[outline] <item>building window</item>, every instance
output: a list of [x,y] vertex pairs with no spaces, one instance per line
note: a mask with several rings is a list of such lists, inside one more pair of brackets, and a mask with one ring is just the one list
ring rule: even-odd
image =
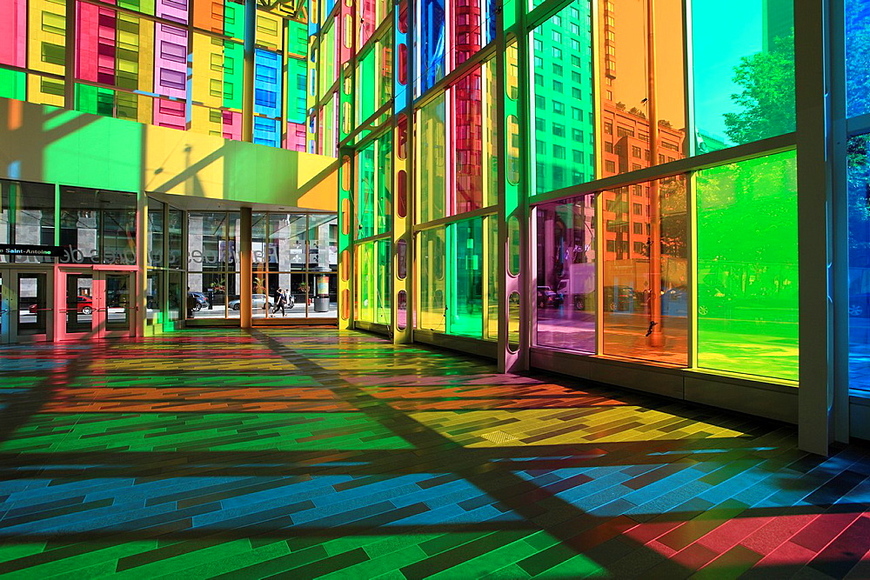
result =
[[564,137],[565,135],[565,129],[564,125],[554,123],[552,126],[552,134],[557,137]]

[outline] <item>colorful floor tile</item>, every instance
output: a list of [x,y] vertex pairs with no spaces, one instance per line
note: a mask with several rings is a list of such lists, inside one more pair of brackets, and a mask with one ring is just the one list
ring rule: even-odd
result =
[[326,329],[190,330],[153,338],[74,345],[0,347],[0,576],[12,578],[159,578],[504,578],[870,578],[870,455],[858,447],[843,448],[827,459],[798,452],[794,428],[540,374],[500,375],[488,361],[415,346],[394,346],[375,336]]

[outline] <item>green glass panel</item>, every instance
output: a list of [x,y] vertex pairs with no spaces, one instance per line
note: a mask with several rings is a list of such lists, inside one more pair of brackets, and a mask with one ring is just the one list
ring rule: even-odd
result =
[[287,59],[287,80],[288,87],[287,94],[287,121],[294,123],[305,124],[307,116],[307,95],[306,91],[307,65],[306,61],[293,58]]
[[387,325],[391,324],[391,255],[392,245],[390,240],[379,240],[376,244],[376,258],[377,260],[375,268],[376,274],[376,322]]
[[324,96],[335,80],[336,71],[335,52],[335,25],[332,25],[326,32],[322,34],[321,39],[320,51],[318,57],[320,63],[319,72],[320,70],[318,99]]
[[592,180],[594,176],[594,109],[593,91],[591,9],[589,0],[576,0],[531,33],[533,63],[530,81],[534,143],[535,191],[540,193]]
[[451,334],[483,338],[483,218],[457,222],[448,226],[448,254],[456,259],[449,262],[451,280],[447,315],[448,325],[447,332]]
[[697,331],[698,366],[714,370],[763,376],[768,378],[798,380],[798,277],[796,156],[794,150],[783,153],[702,170],[696,174],[697,217]]
[[696,153],[702,153],[795,131],[794,20],[792,3],[788,0],[734,0],[722,11],[722,3],[716,0],[695,0],[691,3],[692,19],[692,73],[696,143]]
[[377,141],[377,179],[378,183],[377,192],[377,220],[376,229],[378,234],[386,233],[392,230],[392,207],[393,203],[392,194],[392,181],[393,177],[392,168],[392,133],[388,132]]
[[375,143],[372,142],[357,154],[357,179],[356,202],[358,228],[357,239],[369,237],[375,234],[375,190],[376,186],[375,163]]
[[377,80],[375,74],[375,50],[371,50],[364,56],[363,56],[357,69],[357,83],[356,90],[357,122],[360,123],[369,118],[375,111],[375,95]]
[[357,245],[356,266],[358,275],[356,292],[357,296],[357,306],[356,319],[365,322],[375,322],[376,300],[377,291],[375,271],[375,251],[374,242],[367,242]]
[[244,50],[243,45],[233,42],[224,42],[224,72],[223,107],[240,110],[243,106],[242,101],[243,72],[244,64]]
[[498,216],[489,216],[485,218],[487,242],[484,255],[487,275],[485,296],[486,324],[485,339],[494,341],[498,339],[498,327],[499,315],[498,311],[499,299],[499,291],[498,282],[503,270],[499,267],[498,254]]
[[442,332],[445,330],[445,294],[446,290],[445,263],[446,257],[445,228],[440,227],[423,231],[417,236],[419,245],[418,250],[418,260],[414,263],[418,270],[418,276],[419,282],[417,308],[418,306],[417,328]]
[[22,72],[5,69],[0,68],[0,97],[21,100],[26,100],[26,74]]
[[243,3],[239,3],[229,0],[224,2],[224,33],[231,37],[244,40],[245,18],[245,11]]
[[76,110],[86,113],[108,116],[113,116],[114,110],[114,102],[115,92],[110,90],[81,84],[77,84],[75,87]]

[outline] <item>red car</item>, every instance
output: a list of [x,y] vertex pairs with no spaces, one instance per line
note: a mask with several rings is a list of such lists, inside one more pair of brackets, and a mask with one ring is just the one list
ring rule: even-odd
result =
[[[93,313],[93,306],[91,297],[85,296],[77,296],[77,312],[83,314],[87,315]],[[29,312],[33,313],[37,313],[39,309],[39,304],[34,304],[29,307]]]

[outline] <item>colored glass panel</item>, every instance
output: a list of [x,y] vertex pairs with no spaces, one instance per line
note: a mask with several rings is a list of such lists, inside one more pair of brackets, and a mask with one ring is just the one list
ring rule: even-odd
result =
[[533,66],[530,79],[534,144],[534,167],[535,191],[540,193],[591,180],[594,175],[594,148],[591,10],[590,0],[577,0],[538,27],[531,33]]
[[377,177],[376,200],[376,220],[375,229],[377,234],[382,234],[390,232],[393,226],[392,218],[393,206],[393,162],[392,133],[388,131],[376,141],[377,151]]
[[287,121],[294,123],[305,124],[307,117],[307,93],[306,86],[308,69],[306,61],[290,58],[287,62]]
[[291,123],[287,123],[287,133],[284,147],[289,150],[304,152],[306,151],[306,128],[304,124]]
[[188,0],[156,0],[156,15],[163,18],[184,24],[188,24]]
[[418,183],[417,194],[418,222],[424,222],[445,217],[446,170],[445,95],[441,95],[419,109],[417,113],[417,149]]
[[422,0],[417,4],[418,10],[416,21],[420,40],[416,47],[416,65],[415,94],[420,95],[431,87],[445,75],[445,0]]
[[[64,75],[65,53],[65,6],[46,0],[31,0],[28,4],[28,31],[27,64],[30,69],[40,72],[60,75]],[[51,93],[51,88],[44,86],[38,81],[29,83],[29,93],[32,100],[40,93]]]
[[360,150],[357,156],[357,175],[356,202],[358,229],[357,238],[366,238],[375,234],[375,191],[377,187],[376,178],[376,164],[375,142],[371,142],[368,146]]
[[0,64],[18,67],[25,67],[27,59],[27,0],[0,0],[0,12],[3,16],[0,20]]
[[537,232],[536,275],[537,283],[535,302],[537,310],[537,323],[535,334],[537,345],[590,353],[594,353],[596,348],[595,295],[596,269],[595,213],[595,195],[590,195],[544,204],[535,208]]
[[[687,204],[685,180],[681,177],[641,183],[601,192],[603,252],[600,289],[602,293],[603,353],[607,355],[646,360],[682,366],[688,363],[687,336],[688,271],[687,262]],[[591,296],[587,295],[586,302],[590,302]]]
[[255,84],[254,113],[274,118],[281,117],[281,78],[282,70],[280,54],[258,49],[255,53]]
[[483,105],[484,117],[483,135],[484,145],[485,165],[483,169],[484,191],[483,205],[486,207],[494,205],[498,202],[498,191],[500,179],[498,173],[499,145],[498,136],[498,119],[496,69],[495,61],[489,61],[484,64],[484,79],[485,85]]
[[847,96],[847,116],[855,116],[870,113],[870,8],[864,0],[845,0],[846,22],[845,40]]
[[866,396],[870,391],[870,307],[870,194],[870,135],[861,135],[850,138],[848,145],[848,178],[849,274],[848,282],[849,298],[849,385],[851,394]]
[[499,265],[498,252],[498,237],[499,223],[497,215],[485,217],[485,244],[484,256],[486,276],[484,280],[485,288],[483,293],[485,300],[484,308],[485,316],[484,339],[494,341],[498,340],[499,313],[498,309],[499,301],[499,289],[498,282],[503,273]]
[[22,100],[26,100],[26,88],[27,82],[26,73],[0,68],[0,97]]
[[446,249],[446,235],[445,228],[441,227],[422,231],[417,236],[418,244],[417,263],[419,284],[417,290],[418,297],[417,304],[417,328],[441,332],[445,332],[446,300],[446,273],[445,262],[447,258]]
[[483,72],[479,67],[458,81],[450,91],[452,106],[452,143],[454,187],[450,188],[452,211],[457,214],[478,209],[483,206],[483,173],[484,169],[483,160]]
[[796,380],[798,371],[798,284],[796,158],[794,150],[782,153],[702,170],[696,174],[697,224],[697,335],[698,367],[720,371],[750,374],[776,379]]
[[376,64],[375,62],[376,50],[372,49],[362,56],[356,71],[355,101],[356,103],[356,125],[360,124],[371,116],[375,111],[375,93],[377,84],[376,73]]
[[[194,102],[216,109],[225,108],[241,110],[242,106],[243,67],[244,63],[244,48],[240,43],[216,38],[194,32],[192,68],[193,72],[192,93]],[[219,127],[222,119],[215,119]]]
[[392,242],[387,239],[376,241],[376,276],[377,284],[376,307],[376,322],[389,325],[392,319],[391,306],[392,258]]
[[654,17],[635,9],[636,4],[630,0],[602,3],[601,20],[603,24],[601,98],[600,122],[602,146],[598,153],[601,159],[600,176],[607,177],[673,161],[685,156],[685,118],[683,56],[683,9],[681,0],[662,0],[656,4]]
[[281,147],[281,132],[280,121],[275,119],[269,119],[261,117],[255,117],[253,125],[253,142],[255,143],[277,147]]
[[487,0],[451,0],[454,24],[451,28],[451,40],[453,55],[453,65],[456,66],[468,60],[481,49],[482,19],[482,6]]
[[484,259],[483,218],[455,222],[447,227],[447,254],[456,258],[448,261],[449,276],[448,303],[445,314],[447,321],[447,333],[478,338],[483,337],[483,263]]
[[357,294],[358,300],[357,319],[361,321],[382,324],[389,324],[391,319],[390,306],[390,260],[391,244],[389,240],[378,240],[357,244]]
[[794,60],[794,23],[792,2],[785,0],[773,0],[762,3],[751,0],[736,0],[729,5],[729,10],[722,10],[722,4],[713,0],[696,0],[691,3],[693,104],[695,125],[695,153],[702,153],[795,131]]

